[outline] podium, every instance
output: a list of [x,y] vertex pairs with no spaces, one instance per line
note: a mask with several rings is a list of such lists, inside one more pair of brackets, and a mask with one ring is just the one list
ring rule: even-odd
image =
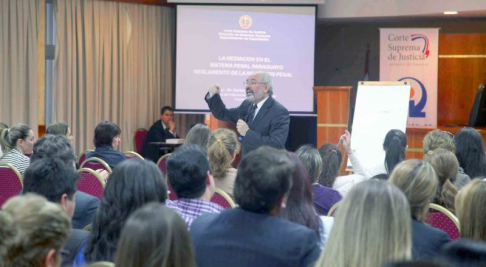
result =
[[[351,103],[350,105],[352,88],[351,86],[316,86],[313,88],[316,96],[317,108],[317,148],[324,144],[329,142],[334,144],[338,143],[340,137],[348,127]],[[343,155],[343,162],[347,162],[347,157],[342,147],[340,149]],[[345,173],[345,164],[342,164],[340,173]]]

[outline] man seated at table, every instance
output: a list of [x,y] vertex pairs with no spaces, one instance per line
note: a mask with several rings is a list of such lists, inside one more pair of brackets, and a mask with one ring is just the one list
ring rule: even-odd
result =
[[174,114],[174,110],[171,106],[166,106],[161,109],[160,120],[156,121],[150,128],[144,145],[142,149],[142,156],[155,162],[157,162],[160,157],[165,154],[165,150],[160,150],[158,145],[150,143],[155,142],[166,142],[166,139],[180,138],[175,131],[176,127],[174,120],[173,122]]

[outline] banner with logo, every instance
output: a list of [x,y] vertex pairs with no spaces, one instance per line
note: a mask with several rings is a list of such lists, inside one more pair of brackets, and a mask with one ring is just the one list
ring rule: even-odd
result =
[[412,29],[380,29],[380,81],[406,81],[411,83],[411,90],[409,104],[409,116],[407,122],[407,127],[414,128],[437,128],[437,95],[438,73],[438,33],[439,29],[432,29],[420,28]]

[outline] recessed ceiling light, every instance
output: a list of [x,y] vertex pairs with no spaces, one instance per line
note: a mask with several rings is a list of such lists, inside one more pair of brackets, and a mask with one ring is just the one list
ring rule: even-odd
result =
[[445,11],[444,14],[447,15],[455,15],[459,13],[456,11]]

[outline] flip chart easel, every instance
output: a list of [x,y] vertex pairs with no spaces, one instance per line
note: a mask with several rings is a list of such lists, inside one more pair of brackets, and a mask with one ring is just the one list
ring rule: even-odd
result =
[[[409,105],[410,91],[411,87],[410,83],[404,82],[359,82],[358,86],[356,103],[352,128],[351,147],[359,157],[361,165],[366,169],[372,168],[384,163],[385,153],[383,146],[384,138],[389,130],[393,129],[406,130]],[[348,159],[347,168],[353,167]]]

